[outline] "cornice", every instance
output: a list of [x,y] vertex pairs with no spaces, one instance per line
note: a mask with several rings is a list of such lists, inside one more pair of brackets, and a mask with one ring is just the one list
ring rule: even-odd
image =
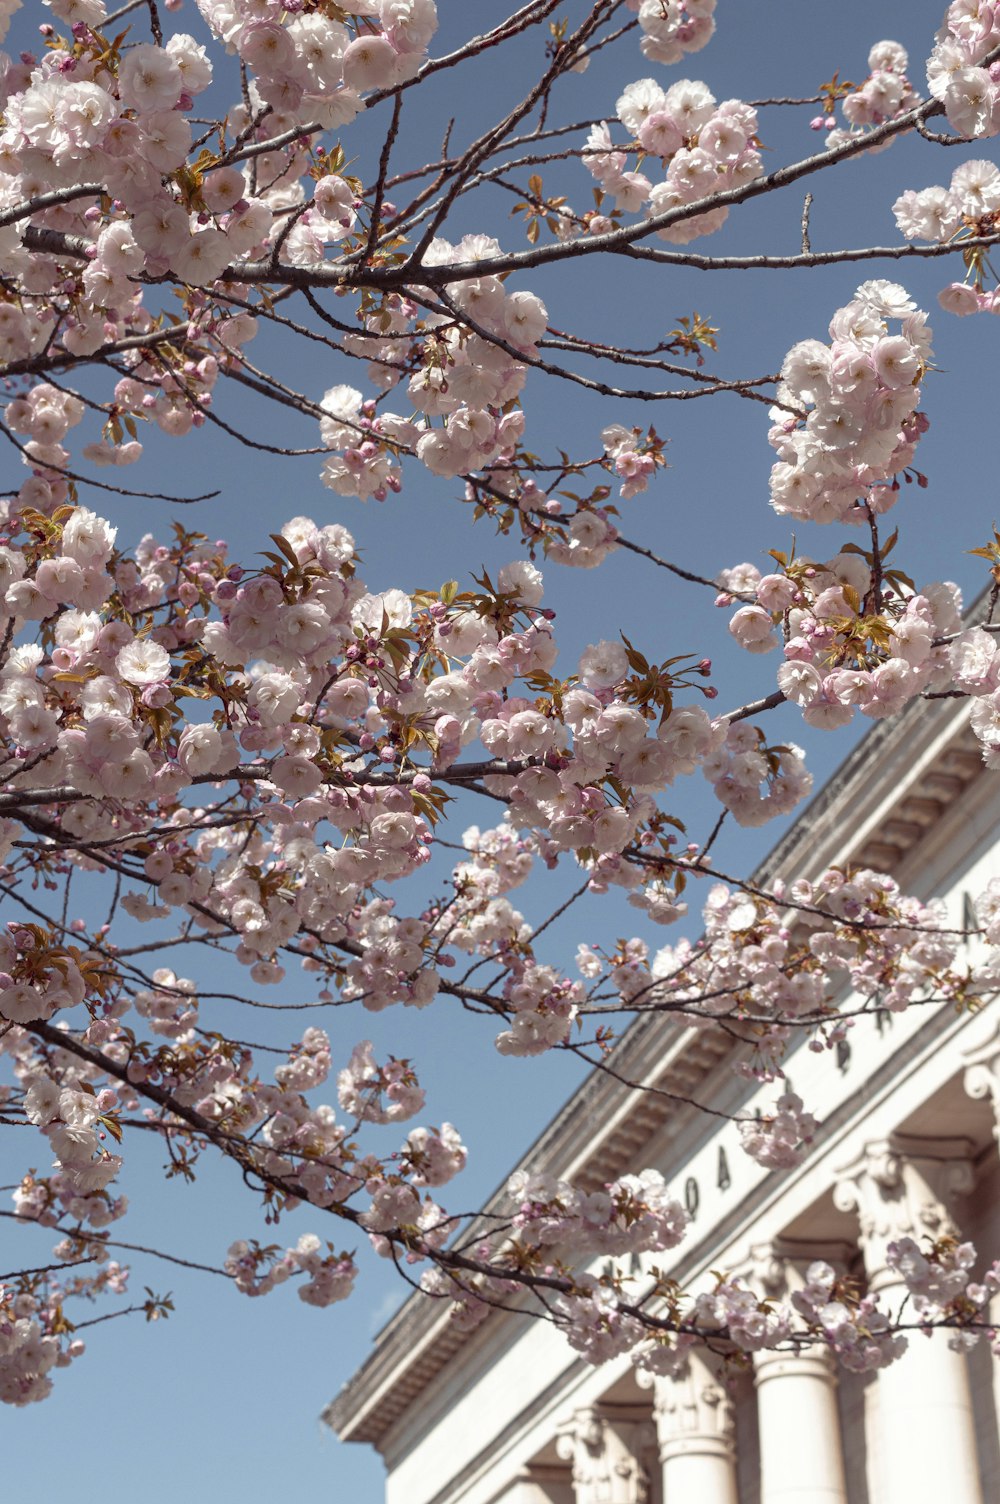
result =
[[[837,862],[894,872],[960,795],[985,774],[978,746],[969,728],[967,702],[945,699],[934,703],[914,702],[892,722],[877,723],[752,875],[754,886],[765,886],[779,875],[787,881],[810,876]],[[697,1096],[698,1088],[739,1045],[721,1028],[700,1026],[678,1031],[676,1019],[648,1013],[633,1021],[607,1060],[617,1076],[658,1088],[658,1093],[639,1092],[604,1072],[595,1071],[568,1100],[515,1168],[573,1177],[584,1189],[601,1186],[637,1164],[638,1151],[659,1132],[672,1112],[683,1122],[695,1108],[677,1103]],[[437,1303],[414,1294],[378,1335],[371,1355],[322,1414],[342,1440],[379,1443],[469,1338]],[[484,1207],[486,1214],[501,1210],[505,1187],[499,1187]]]

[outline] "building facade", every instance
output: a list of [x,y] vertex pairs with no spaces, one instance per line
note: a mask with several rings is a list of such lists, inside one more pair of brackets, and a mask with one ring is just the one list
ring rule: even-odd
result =
[[[581,1360],[548,1324],[496,1314],[471,1333],[460,1332],[442,1304],[413,1296],[381,1333],[368,1360],[324,1414],[342,1439],[373,1444],[386,1460],[386,1504],[931,1504],[994,1504],[1000,1497],[1000,1378],[986,1341],[967,1354],[952,1352],[944,1339],[914,1334],[901,1362],[861,1376],[838,1368],[821,1348],[757,1354],[747,1370],[724,1382],[710,1357],[694,1357],[683,1379],[638,1377],[626,1357],[596,1369]],[[656,1094],[632,1092],[604,1073],[590,1077],[526,1155],[521,1165],[594,1189],[627,1172],[655,1166],[686,1205],[693,1222],[680,1248],[651,1260],[689,1290],[712,1285],[711,1271],[745,1272],[757,1292],[785,1295],[814,1258],[865,1276],[895,1312],[906,1295],[883,1257],[892,1238],[954,1232],[974,1242],[987,1262],[1000,1253],[1000,1031],[996,1012],[928,1003],[892,1017],[862,1018],[836,1052],[795,1048],[787,1075],[821,1123],[807,1159],[794,1170],[767,1171],[742,1152],[735,1123],[690,1105],[702,1101],[731,1115],[771,1109],[775,1092],[733,1072],[741,1045],[720,1027],[688,1027],[660,1015],[641,1015],[618,1043],[613,1063],[620,1076],[658,1088]],[[754,876],[760,884],[813,876],[832,864],[853,864],[890,872],[905,892],[945,897],[954,925],[970,927],[972,899],[1000,869],[1000,776],[985,770],[962,703],[946,699],[877,725]]]

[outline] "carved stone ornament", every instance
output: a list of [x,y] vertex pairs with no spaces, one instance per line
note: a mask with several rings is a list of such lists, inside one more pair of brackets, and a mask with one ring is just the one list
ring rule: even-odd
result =
[[981,1044],[965,1052],[963,1058],[965,1066],[964,1085],[966,1093],[975,1100],[992,1101],[995,1120],[994,1137],[1000,1139],[1000,1025],[998,1025],[992,1036]]
[[955,1201],[973,1190],[974,1172],[970,1157],[972,1146],[964,1139],[924,1139],[896,1136],[866,1145],[858,1159],[840,1171],[834,1194],[835,1203],[841,1211],[856,1212],[860,1224],[861,1242],[870,1283],[876,1288],[897,1282],[898,1277],[885,1266],[888,1243],[908,1236],[919,1242],[925,1236],[935,1238],[959,1233],[952,1211]]
[[732,1455],[735,1439],[735,1417],[731,1399],[718,1378],[710,1359],[699,1353],[691,1352],[684,1368],[674,1377],[657,1377],[654,1386],[654,1411],[661,1463],[668,1463],[673,1456],[690,1452],[693,1446],[698,1452],[711,1451],[728,1457]]
[[738,1271],[757,1295],[773,1299],[782,1299],[788,1294],[790,1268],[788,1260],[773,1242],[752,1244],[747,1264]]
[[652,1427],[641,1422],[611,1419],[595,1406],[576,1410],[571,1420],[560,1427],[556,1442],[557,1455],[572,1463],[572,1478],[576,1504],[647,1504],[650,1488],[649,1476],[641,1459],[641,1453],[652,1440]]

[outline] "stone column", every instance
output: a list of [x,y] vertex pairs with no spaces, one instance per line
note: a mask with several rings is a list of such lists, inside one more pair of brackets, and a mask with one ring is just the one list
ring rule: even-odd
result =
[[[942,1499],[951,1504],[982,1504],[967,1363],[964,1355],[948,1349],[946,1332],[938,1330],[930,1338],[912,1331],[906,1355],[878,1373],[878,1464],[880,1504],[913,1504],[916,1499]],[[895,1316],[905,1304],[906,1287],[886,1264],[887,1244],[906,1235],[918,1241],[957,1233],[950,1211],[956,1198],[972,1190],[974,1178],[965,1140],[908,1139],[898,1135],[889,1140],[867,1145],[859,1159],[842,1171],[834,1196],[839,1209],[857,1212],[869,1288],[881,1294],[883,1309]]]
[[642,1456],[654,1440],[651,1425],[633,1406],[600,1405],[577,1409],[570,1420],[559,1427],[556,1443],[557,1455],[571,1463],[575,1504],[647,1504],[649,1497],[649,1475]]
[[[969,1096],[976,1100],[982,1100],[991,1104],[994,1116],[993,1137],[1000,1145],[1000,1025],[991,1037],[982,1044],[964,1053],[964,1087]],[[1000,1366],[994,1360],[992,1364],[994,1404],[999,1432],[1000,1424]],[[1000,1291],[991,1298],[989,1309],[989,1320],[1000,1330]]]
[[[812,1344],[795,1352],[761,1351],[754,1355],[761,1465],[761,1504],[848,1504],[836,1390],[836,1362],[823,1344]],[[795,1264],[774,1245],[757,1246],[751,1251],[753,1289],[773,1298],[783,1299],[804,1280]]]
[[688,1355],[685,1369],[677,1377],[656,1377],[638,1374],[639,1383],[654,1390],[654,1411],[665,1504],[738,1504],[735,1452],[735,1430],[732,1403],[719,1381],[710,1354],[692,1350]]

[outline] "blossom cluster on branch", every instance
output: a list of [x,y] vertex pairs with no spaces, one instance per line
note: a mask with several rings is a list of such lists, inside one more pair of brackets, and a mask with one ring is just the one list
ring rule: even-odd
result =
[[[774,1084],[796,1044],[832,1049],[861,1013],[935,1003],[978,1007],[1000,989],[997,884],[978,897],[979,945],[964,955],[941,903],[910,898],[884,873],[839,870],[767,890],[713,873],[712,841],[687,841],[682,781],[701,773],[724,819],[752,828],[794,810],[813,784],[801,747],[764,731],[763,713],[788,700],[811,729],[891,716],[922,695],[968,696],[988,767],[1000,766],[1000,657],[991,616],[969,625],[954,584],[911,580],[879,521],[915,481],[924,380],[933,362],[927,318],[901,283],[873,276],[831,318],[828,339],[796,342],[778,375],[729,382],[700,369],[718,331],[695,313],[646,351],[563,335],[520,274],[585,255],[687,258],[686,245],[738,219],[740,204],[941,122],[976,140],[1000,131],[1000,11],[956,0],[935,43],[922,101],[898,43],[876,44],[865,83],[819,96],[847,119],[819,155],[765,172],[761,103],[716,99],[705,82],[640,78],[592,122],[552,125],[560,84],[634,29],[646,64],[667,68],[710,41],[716,0],[596,0],[572,29],[539,0],[437,59],[434,0],[198,0],[196,30],[165,33],[153,0],[110,14],[104,0],[50,0],[39,49],[0,59],[1,430],[24,467],[0,505],[0,888],[13,916],[0,934],[0,1116],[33,1139],[8,1215],[57,1234],[55,1264],[0,1276],[0,1400],[25,1405],[50,1393],[52,1372],[84,1351],[64,1302],[125,1292],[115,1233],[129,1206],[117,1185],[134,1132],[157,1134],[173,1174],[190,1180],[210,1149],[232,1164],[274,1223],[304,1207],[338,1237],[305,1231],[292,1246],[240,1237],[212,1273],[254,1297],[291,1281],[305,1303],[325,1307],[349,1296],[358,1270],[340,1235],[367,1243],[472,1326],[492,1310],[534,1304],[590,1362],[629,1352],[641,1367],[670,1372],[694,1340],[757,1348],[821,1340],[858,1370],[895,1360],[904,1348],[896,1319],[820,1264],[788,1309],[765,1302],[736,1273],[683,1293],[650,1261],[682,1242],[688,1217],[657,1170],[623,1175],[597,1190],[538,1173],[514,1177],[508,1211],[473,1227],[435,1199],[468,1158],[454,1124],[415,1124],[389,1153],[373,1133],[424,1113],[418,1063],[360,1041],[342,1055],[312,1023],[271,1068],[220,1006],[304,977],[312,1008],[424,1009],[440,997],[489,1018],[502,1057],[569,1051],[603,1068],[622,1016],[655,1011],[690,1029],[729,1029],[741,1078]],[[137,538],[84,499],[91,485],[119,500],[211,501],[126,489],[113,476],[142,461],[148,424],[177,440],[199,429],[284,457],[305,454],[333,496],[392,504],[409,473],[453,487],[456,503],[512,539],[507,563],[429,590],[362,579],[354,535],[315,505],[240,549],[186,522]],[[782,517],[861,528],[822,559],[776,551],[768,574],[747,562],[701,577],[630,543],[617,505],[648,489],[665,459],[655,427],[606,422],[583,455],[533,452],[531,383],[545,374],[615,399],[737,396],[770,408],[771,504]],[[599,622],[581,653],[561,647],[539,562],[592,569],[626,546],[718,596],[735,642],[755,655],[781,647],[775,695],[719,713],[711,660],[694,642],[636,644]],[[546,28],[536,75],[500,120],[438,161],[394,174],[404,111],[437,74]],[[941,294],[946,311],[998,310],[986,252],[1000,237],[1000,173],[979,157],[957,166],[948,189],[905,190],[893,206],[902,236],[964,257],[969,277]],[[975,1254],[947,1242],[893,1253],[922,1322],[975,1341],[997,1278],[973,1279]],[[672,925],[701,892],[705,932],[654,952],[643,934],[579,946],[572,972],[542,932],[578,898],[618,889],[647,924]],[[736,1117],[742,1148],[768,1172],[799,1165],[822,1125],[785,1082],[768,1113]],[[264,332],[312,342],[362,374],[312,393],[251,355]],[[490,229],[452,226],[486,184],[520,196],[528,249],[510,252]],[[236,397],[251,392],[314,426],[304,450],[243,432]],[[558,160],[567,133],[570,173],[595,179],[595,207],[582,215],[520,168]],[[577,894],[539,917],[527,879],[569,869]],[[450,842],[452,803],[501,805],[501,817]],[[623,369],[664,372],[683,386],[659,393],[611,385]],[[101,921],[74,915],[76,888],[106,894]],[[216,965],[246,979],[240,995],[216,992]],[[977,551],[1000,580],[1000,539]],[[358,157],[332,136],[356,127]],[[147,1320],[171,1309],[148,1290]],[[0,35],[20,7],[0,0]]]

